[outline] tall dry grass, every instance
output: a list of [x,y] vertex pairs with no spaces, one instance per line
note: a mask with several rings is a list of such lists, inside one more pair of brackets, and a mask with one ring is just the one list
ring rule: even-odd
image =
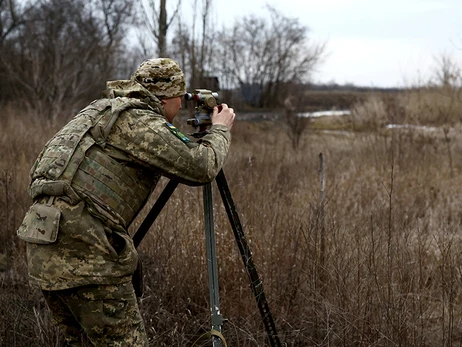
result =
[[[231,151],[224,170],[257,265],[280,337],[289,346],[458,346],[462,344],[461,239],[462,203],[462,160],[456,154],[462,151],[461,126],[456,122],[451,123],[446,137],[443,131],[387,130],[382,127],[393,115],[387,113],[402,104],[400,100],[383,100],[383,121],[367,120],[367,116],[382,108],[374,101],[357,106],[363,111],[355,111],[356,132],[307,131],[302,137],[299,151],[294,151],[282,123],[236,121]],[[152,346],[190,346],[200,334],[210,329],[201,187],[179,186],[140,247],[145,273],[145,292],[140,305]],[[12,109],[1,120],[0,200],[3,207],[0,211],[1,234],[4,258],[0,286],[1,346],[60,346],[63,338],[50,320],[38,290],[28,285],[24,256],[24,244],[15,238],[14,232],[30,202],[25,192],[29,168],[43,144],[63,124],[47,125],[26,117],[17,117]],[[219,195],[215,189],[214,196],[221,307],[222,313],[228,320],[222,329],[229,346],[263,346],[266,342],[265,332]],[[326,179],[325,206],[320,207],[319,155],[322,151],[326,159]],[[136,223],[141,221],[159,193],[158,189]],[[420,111],[397,108],[410,119]],[[321,247],[321,230],[326,232],[325,248]],[[414,94],[401,96],[413,100]],[[441,127],[447,124],[430,122]]]
[[462,88],[452,85],[446,85],[442,87],[435,87],[429,86],[404,90],[398,94],[382,93],[376,93],[361,101],[352,105],[352,122],[356,129],[377,129],[388,123],[433,126],[453,126],[460,122],[462,109]]

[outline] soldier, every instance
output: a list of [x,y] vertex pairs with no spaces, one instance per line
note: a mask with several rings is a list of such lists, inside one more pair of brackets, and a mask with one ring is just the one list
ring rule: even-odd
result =
[[144,61],[129,80],[109,81],[103,99],[96,100],[82,110],[47,143],[31,169],[31,182],[27,190],[34,201],[18,231],[19,237],[27,241],[28,270],[31,280],[40,286],[53,316],[64,333],[68,346],[82,346],[81,335],[95,346],[148,346],[147,338],[132,283],[132,277],[138,264],[138,256],[127,228],[150,195],[162,175],[190,184],[203,184],[213,180],[225,162],[230,144],[230,132],[235,116],[233,109],[224,104],[213,110],[211,131],[197,143],[182,135],[171,123],[181,107],[181,98],[186,92],[184,75],[177,62],[167,58],[158,58]]

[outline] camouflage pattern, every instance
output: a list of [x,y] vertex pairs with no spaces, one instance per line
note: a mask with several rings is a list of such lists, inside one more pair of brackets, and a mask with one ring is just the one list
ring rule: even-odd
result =
[[[154,188],[162,174],[190,185],[204,184],[213,180],[225,162],[231,140],[229,129],[222,125],[212,126],[209,133],[199,143],[193,142],[175,132],[167,121],[160,99],[149,90],[162,90],[165,97],[177,96],[184,93],[184,77],[174,67],[170,67],[172,88],[149,78],[144,71],[156,68],[149,64],[142,66],[136,74],[142,83],[136,80],[110,81],[104,94],[105,99],[95,101],[82,111],[48,142],[32,168],[29,192],[35,204],[46,204],[60,210],[59,228],[56,241],[49,244],[27,242],[27,259],[30,279],[44,290],[51,310],[64,332],[71,346],[80,346],[80,326],[95,346],[148,346],[131,281],[138,263],[138,255],[127,229],[130,219],[139,212],[144,199]],[[36,227],[25,220],[21,227],[26,229]]]
[[177,62],[168,58],[157,58],[155,59],[150,59],[143,62],[132,76],[132,80],[136,81],[142,85],[159,98],[168,98],[182,96],[186,93],[186,85],[184,75]]
[[23,222],[17,232],[18,237],[25,241],[42,244],[48,244],[56,242],[59,226],[59,222],[61,214],[61,211],[53,206],[41,204],[33,204],[26,214]]
[[27,242],[26,246],[29,275],[33,283],[38,284],[43,290],[58,290],[92,284],[114,284],[130,282],[137,265],[138,256],[131,239],[127,232],[117,225],[110,227],[99,218],[94,217],[99,213],[92,206],[83,200],[76,205],[72,205],[59,198],[52,204],[61,211],[61,218],[57,242],[45,245]]
[[89,345],[97,346],[138,347],[147,347],[148,343],[144,326],[138,307],[133,288],[129,282],[118,285],[92,285],[58,291],[44,291],[43,293],[55,321],[65,334],[67,345],[73,347]]
[[[131,81],[113,81],[108,83],[106,94],[110,100],[118,103],[122,109],[126,103],[136,106],[119,113],[103,145],[99,146],[95,134],[90,137],[95,141],[89,148],[95,148],[101,153],[119,162],[121,167],[130,168],[141,184],[154,188],[160,174],[177,179],[181,182],[192,185],[204,184],[213,180],[225,162],[230,143],[230,133],[227,127],[222,125],[212,126],[209,134],[202,138],[200,143],[184,141],[172,132],[164,115],[160,101],[145,88],[138,83]],[[30,278],[46,290],[60,290],[90,284],[115,284],[129,282],[137,264],[137,252],[123,222],[101,201],[93,200],[91,192],[87,194],[84,187],[78,188],[74,186],[82,200],[74,201],[66,194],[66,189],[52,204],[62,211],[57,241],[48,245],[28,243],[27,249],[29,272]],[[82,150],[90,136],[87,131],[73,151],[66,151],[68,141],[63,141],[63,151],[59,142],[55,152],[74,153]],[[43,167],[40,160],[49,160],[40,155],[34,168]],[[45,193],[42,198],[35,196],[36,202],[46,203],[47,197]],[[33,180],[41,182],[42,177],[33,176]],[[39,182],[37,191],[46,192],[41,187]],[[135,107],[144,103],[150,107]],[[62,157],[72,165],[77,164]],[[104,122],[105,117],[101,117],[99,122]],[[110,177],[112,172],[103,172]],[[59,182],[61,176],[56,176]],[[85,153],[92,152],[87,149]],[[48,143],[56,143],[52,140]]]
[[152,171],[141,168],[134,168],[122,165],[103,151],[108,135],[120,113],[128,109],[138,107],[152,110],[148,104],[126,98],[115,98],[117,99],[98,100],[92,103],[80,112],[47,143],[31,171],[32,178],[29,193],[33,199],[41,195],[61,196],[71,203],[76,204],[82,198],[88,198],[110,214],[114,223],[120,223],[126,228],[151,192],[151,183]]
[[148,169],[120,165],[118,161],[112,158],[96,147],[89,149],[77,170],[71,184],[72,188],[83,196],[87,197],[98,206],[107,211],[107,213],[113,217],[112,221],[122,224],[122,226],[127,227],[136,215],[138,211],[142,207],[152,191],[152,187],[157,181],[159,175]]

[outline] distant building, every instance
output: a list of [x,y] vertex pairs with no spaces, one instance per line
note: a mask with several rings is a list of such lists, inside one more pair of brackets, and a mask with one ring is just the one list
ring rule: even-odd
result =
[[214,76],[203,76],[200,83],[200,88],[203,89],[207,89],[213,91],[218,91],[220,90],[219,81],[218,77]]

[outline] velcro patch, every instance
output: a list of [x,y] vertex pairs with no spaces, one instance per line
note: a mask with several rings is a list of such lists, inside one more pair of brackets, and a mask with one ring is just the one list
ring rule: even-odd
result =
[[178,129],[176,127],[169,123],[166,123],[168,128],[169,128],[170,132],[180,139],[182,141],[185,143],[188,143],[193,141],[190,139],[185,135]]

